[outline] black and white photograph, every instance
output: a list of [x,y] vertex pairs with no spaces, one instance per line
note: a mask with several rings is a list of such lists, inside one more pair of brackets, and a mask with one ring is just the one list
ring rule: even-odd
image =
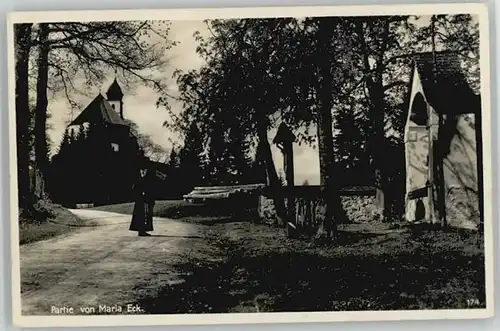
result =
[[9,92],[13,314],[15,323],[22,326],[148,325],[156,314],[155,324],[197,324],[449,318],[485,318],[493,315],[492,280],[492,202],[488,18],[485,4],[311,7],[12,13],[9,19]]

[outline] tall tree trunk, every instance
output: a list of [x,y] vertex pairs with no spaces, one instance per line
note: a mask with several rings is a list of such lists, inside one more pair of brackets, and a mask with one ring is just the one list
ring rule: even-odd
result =
[[449,143],[445,137],[450,137],[450,132],[454,132],[456,122],[452,121],[452,127],[445,121],[442,114],[439,114],[438,138],[434,145],[436,149],[435,151],[428,151],[430,152],[434,152],[436,157],[434,159],[435,163],[434,165],[435,171],[434,182],[435,180],[434,186],[436,197],[436,204],[439,220],[442,226],[447,226],[446,211],[446,197],[444,175],[444,161],[447,153],[446,152],[449,148]]
[[276,170],[272,156],[271,148],[268,140],[267,131],[267,126],[264,121],[260,120],[258,124],[258,131],[259,147],[263,163],[264,163],[268,181],[268,184],[271,190],[274,204],[278,221],[284,225],[286,225],[286,211],[283,194],[283,189]]
[[[452,121],[451,128],[449,124],[451,121],[445,121],[443,114],[438,111],[438,126],[436,158],[435,159],[435,182],[434,187],[437,188],[437,209],[441,225],[447,226],[446,213],[446,197],[444,175],[444,160],[449,149],[449,141],[444,137],[450,137],[450,142],[456,127],[456,122]],[[431,44],[432,42],[433,70],[434,84],[437,89],[437,74],[436,53],[435,55],[436,47],[435,37],[436,33],[435,30],[436,16],[432,14],[431,19]]]
[[374,179],[377,190],[377,194],[379,199],[383,200],[379,206],[382,210],[383,216],[386,221],[390,218],[393,200],[389,190],[387,170],[385,164],[388,151],[388,145],[385,136],[385,113],[386,107],[383,82],[384,56],[387,49],[387,44],[390,31],[390,19],[383,19],[384,27],[384,31],[381,42],[382,43],[377,55],[374,66],[376,70],[372,70],[369,59],[371,52],[366,42],[364,18],[356,22],[355,28],[358,35],[363,57],[364,75],[367,77],[366,82],[370,107],[370,119],[373,131],[369,151],[373,159],[372,167],[374,172]]
[[375,184],[383,201],[381,206],[384,220],[388,221],[391,217],[392,203],[393,201],[388,183],[388,175],[386,169],[386,156],[389,155],[388,147],[388,143],[385,137],[385,108],[386,108],[383,89],[382,78],[382,73],[378,73],[374,79],[370,78],[368,81],[368,87],[371,103],[371,109],[370,113],[373,131],[372,142],[372,146],[373,166],[375,174]]
[[38,75],[37,82],[37,98],[35,112],[35,124],[34,128],[35,134],[35,156],[37,165],[44,176],[47,174],[48,163],[47,138],[46,130],[47,126],[47,114],[48,98],[47,94],[48,78],[48,58],[50,49],[48,41],[49,31],[49,24],[40,24],[39,38],[40,44],[39,52],[37,62]]
[[[260,107],[256,110],[260,113],[257,115],[257,133],[259,141],[261,157],[265,166],[268,183],[272,192],[273,200],[278,220],[281,223],[285,226],[287,225],[287,213],[284,198],[284,192],[281,181],[280,182],[272,156],[271,147],[268,140],[268,118],[263,114],[261,112],[269,108],[266,101],[268,91],[266,89],[262,89],[255,97],[260,101]],[[266,39],[262,47],[262,52],[256,66],[256,69],[262,77],[266,77],[270,52],[268,50],[273,39],[273,35],[268,32],[273,31],[276,27],[276,20],[272,19],[269,19],[265,37]]]
[[27,24],[18,24],[14,25],[15,50],[16,59],[15,70],[15,79],[16,83],[15,87],[16,99],[15,97],[16,111],[16,126],[18,174],[18,191],[19,207],[25,210],[31,209],[33,201],[30,187],[29,172],[29,124],[30,120],[29,97],[28,72],[29,66],[29,56],[31,44],[31,39],[32,23]]
[[333,90],[332,62],[333,52],[330,50],[335,26],[334,18],[322,18],[319,20],[318,39],[318,58],[320,71],[319,98],[320,105],[317,119],[318,131],[318,143],[320,167],[320,174],[322,189],[322,196],[326,205],[326,214],[319,227],[316,237],[328,239],[334,237],[337,231],[337,223],[343,221],[345,214],[341,203],[340,194],[340,188],[337,181],[334,179],[335,173],[335,161],[333,141],[333,131],[332,127],[333,123],[332,113],[333,98],[332,94]]

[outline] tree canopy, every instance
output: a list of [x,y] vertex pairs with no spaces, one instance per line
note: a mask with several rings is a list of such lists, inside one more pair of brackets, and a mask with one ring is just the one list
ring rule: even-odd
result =
[[[206,61],[202,67],[188,72],[177,71],[175,75],[179,88],[183,111],[164,124],[167,128],[182,132],[188,130],[190,123],[197,122],[205,145],[210,147],[211,153],[216,153],[215,142],[221,145],[237,132],[250,147],[247,153],[254,155],[257,150],[266,153],[266,148],[258,149],[256,144],[265,137],[259,130],[267,132],[282,122],[288,124],[297,135],[300,143],[316,144],[323,134],[315,134],[311,128],[318,125],[321,108],[327,97],[333,124],[333,145],[321,153],[320,157],[331,153],[341,169],[358,167],[363,172],[374,172],[373,181],[385,191],[400,192],[404,188],[401,181],[394,179],[403,175],[385,163],[390,154],[399,160],[404,158],[401,147],[406,114],[406,100],[413,55],[430,50],[432,37],[439,49],[448,50],[460,56],[472,85],[478,84],[478,27],[474,17],[467,15],[441,15],[436,17],[436,28],[431,32],[429,17],[397,16],[355,17],[336,17],[325,20],[334,36],[327,39],[328,51],[322,52],[321,18],[236,19],[206,21],[208,36],[196,33],[194,37],[198,44],[197,53]],[[169,106],[169,96],[162,96],[158,101],[159,105]],[[327,68],[322,67],[325,55],[331,57]],[[387,204],[397,200],[397,195],[386,199]],[[332,79],[333,85],[325,84],[324,79]],[[220,157],[224,158],[223,148],[219,148]],[[387,188],[396,184],[400,189]],[[326,86],[328,93],[321,92]]]

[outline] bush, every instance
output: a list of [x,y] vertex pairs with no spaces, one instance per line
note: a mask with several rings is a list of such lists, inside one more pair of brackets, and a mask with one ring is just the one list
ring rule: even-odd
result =
[[56,218],[56,213],[55,206],[47,199],[41,199],[36,202],[30,210],[21,211],[22,219],[27,220],[32,223],[43,223],[50,219]]
[[50,203],[50,202],[46,200],[38,203],[31,213],[37,215],[37,219],[32,216],[34,215],[20,215],[19,230],[19,241],[21,245],[44,240],[68,233],[83,226],[90,224],[79,218],[68,210],[59,205]]

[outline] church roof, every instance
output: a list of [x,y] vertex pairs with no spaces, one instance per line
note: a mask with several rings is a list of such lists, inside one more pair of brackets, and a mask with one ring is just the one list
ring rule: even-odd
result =
[[480,110],[480,96],[476,95],[470,86],[462,69],[457,55],[449,52],[435,52],[435,70],[434,66],[433,52],[425,52],[414,56],[415,67],[420,77],[425,96],[427,100],[437,112],[452,114],[474,113]]
[[98,124],[105,123],[117,125],[128,125],[118,114],[111,106],[100,92],[93,101],[79,114],[77,118],[70,123],[70,125],[80,125],[87,122],[89,123]]
[[115,78],[113,82],[108,89],[106,93],[108,100],[121,100],[124,94],[123,94],[122,90],[117,81],[116,78]]

